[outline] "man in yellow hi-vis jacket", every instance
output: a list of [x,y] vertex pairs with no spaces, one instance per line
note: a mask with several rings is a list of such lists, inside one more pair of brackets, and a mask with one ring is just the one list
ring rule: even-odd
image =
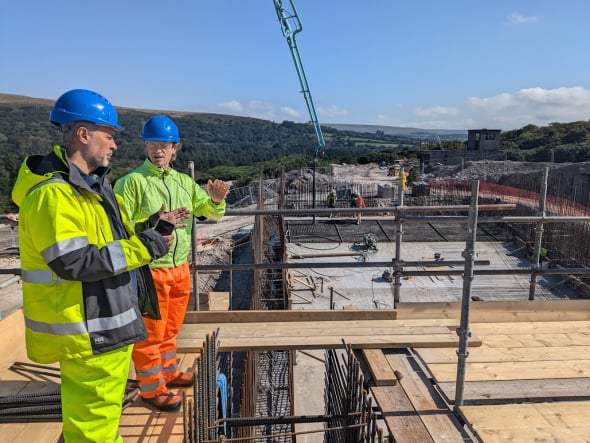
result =
[[176,171],[171,164],[181,147],[179,131],[175,123],[167,115],[152,116],[144,125],[141,136],[144,141],[147,157],[143,164],[117,180],[113,190],[123,198],[130,219],[137,227],[154,224],[150,220],[162,206],[185,215],[184,223],[174,231],[174,242],[168,254],[150,264],[151,273],[156,287],[161,319],[144,319],[149,338],[135,345],[132,356],[137,378],[141,383],[141,394],[144,401],[161,410],[172,411],[180,408],[182,397],[168,388],[193,386],[194,374],[190,372],[182,372],[177,364],[177,337],[181,328],[189,302],[191,285],[188,257],[191,245],[192,215],[218,221],[224,215],[226,206],[225,198],[230,186],[221,180],[209,180],[206,193],[189,175]]
[[91,90],[74,89],[63,94],[56,102],[50,113],[50,121],[63,129],[63,143],[47,155],[27,157],[20,168],[12,193],[13,200],[19,207],[19,236],[27,352],[30,359],[40,363],[60,362],[63,432],[65,442],[121,442],[118,430],[133,345],[147,336],[138,305],[138,274],[135,270],[166,254],[172,241],[172,235],[164,236],[152,228],[135,234],[119,205],[106,177],[110,158],[117,147],[113,135],[121,129],[115,109],[107,99]]

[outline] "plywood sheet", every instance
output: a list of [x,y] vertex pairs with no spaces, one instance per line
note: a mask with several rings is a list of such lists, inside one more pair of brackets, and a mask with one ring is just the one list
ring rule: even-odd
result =
[[[570,379],[514,380],[466,382],[463,386],[463,398],[464,404],[494,404],[518,402],[527,402],[543,400],[548,401],[560,401],[578,399],[590,400],[590,378],[572,378]],[[437,384],[439,388],[449,403],[454,404],[456,392],[456,381]]]
[[470,423],[471,427],[484,442],[495,442],[516,441],[520,443],[546,441],[567,443],[572,442],[589,442],[590,426],[587,421],[590,413],[590,402],[575,402],[540,403],[518,404],[487,406],[460,406],[460,412]]

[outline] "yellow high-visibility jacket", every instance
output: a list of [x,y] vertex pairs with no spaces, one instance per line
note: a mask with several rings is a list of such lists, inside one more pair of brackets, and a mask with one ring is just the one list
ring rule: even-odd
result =
[[[150,227],[154,223],[149,220],[158,220],[156,216],[164,203],[168,212],[181,207],[187,207],[195,216],[215,220],[219,220],[224,215],[226,206],[225,200],[216,206],[205,191],[188,175],[177,171],[172,168],[164,169],[156,166],[147,158],[142,165],[116,181],[114,188],[114,192],[122,197],[127,210],[127,214],[132,223],[136,223],[136,230]],[[174,230],[175,240],[168,253],[163,257],[151,263],[150,268],[164,268],[175,267],[187,262],[191,244],[192,219],[181,222],[188,225],[184,228]]]
[[99,168],[93,176],[96,183],[91,186],[79,170],[68,160],[65,150],[56,145],[53,152],[44,157],[34,156],[27,157],[21,166],[12,193],[13,200],[19,207],[19,238],[27,351],[30,359],[42,363],[50,363],[64,359],[85,357],[110,351],[143,340],[147,335],[137,304],[137,282],[134,270],[165,254],[168,247],[161,235],[153,230],[130,236],[132,226],[122,215],[118,203],[106,178],[109,168]]

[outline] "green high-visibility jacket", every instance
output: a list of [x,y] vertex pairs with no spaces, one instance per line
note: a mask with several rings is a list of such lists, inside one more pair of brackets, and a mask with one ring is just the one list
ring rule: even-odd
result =
[[[225,201],[216,206],[207,193],[188,175],[177,171],[172,168],[165,169],[157,167],[147,158],[143,164],[126,175],[118,179],[114,186],[115,193],[123,197],[129,219],[136,224],[136,230],[154,223],[154,217],[165,203],[167,212],[184,206],[191,211],[194,216],[215,220],[219,220],[224,215],[226,206]],[[165,268],[178,266],[187,262],[191,245],[192,219],[181,222],[186,224],[186,228],[179,228],[174,231],[174,242],[169,251],[165,256],[151,263],[150,268]]]
[[107,167],[95,171],[96,189],[88,184],[81,172],[68,159],[65,150],[56,145],[53,152],[44,157],[34,156],[27,157],[21,166],[12,193],[13,200],[19,207],[19,239],[27,351],[30,359],[42,363],[49,363],[71,358],[82,358],[114,350],[145,339],[146,332],[137,304],[137,281],[134,269],[145,265],[167,252],[167,245],[161,235],[153,230],[130,236],[133,227],[122,215],[116,198],[106,178]]

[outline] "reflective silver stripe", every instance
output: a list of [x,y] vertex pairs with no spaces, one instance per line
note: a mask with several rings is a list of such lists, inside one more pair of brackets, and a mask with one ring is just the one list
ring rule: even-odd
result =
[[110,317],[104,317],[95,319],[87,320],[89,332],[97,332],[115,329],[129,324],[136,320],[137,316],[135,310],[132,308],[127,311],[117,315]]
[[62,336],[74,335],[87,333],[87,331],[84,322],[70,323],[52,324],[33,320],[25,316],[25,324],[27,328],[34,331],[53,335]]
[[157,388],[165,383],[164,379],[162,378],[156,383],[151,384],[147,384],[141,383],[141,389],[142,393],[150,393],[155,392]]
[[47,264],[58,258],[70,252],[84,248],[88,245],[88,238],[84,236],[67,239],[56,243],[41,251],[41,254]]
[[177,354],[176,355],[176,351],[171,351],[161,354],[161,356],[162,360],[166,360],[175,359]]
[[141,370],[136,369],[137,374],[142,377],[149,377],[154,375],[160,372],[162,368],[163,367],[159,364],[154,367],[149,369]]
[[[63,184],[67,183],[65,180],[61,175],[58,174],[45,181],[37,184],[33,186],[27,191],[26,196],[27,196],[31,193],[36,189],[42,186],[53,183],[58,183],[58,182]],[[78,196],[80,193],[72,187]]]
[[70,280],[60,279],[56,274],[51,271],[45,270],[21,270],[21,277],[23,282],[32,283],[60,283],[65,282]]
[[177,367],[176,363],[171,366],[167,368],[164,368],[162,371],[163,374],[170,374],[176,372],[176,370],[179,368]]
[[116,274],[118,274],[127,270],[127,261],[123,249],[122,245],[120,241],[114,241],[107,244],[106,248],[108,249],[113,267]]

